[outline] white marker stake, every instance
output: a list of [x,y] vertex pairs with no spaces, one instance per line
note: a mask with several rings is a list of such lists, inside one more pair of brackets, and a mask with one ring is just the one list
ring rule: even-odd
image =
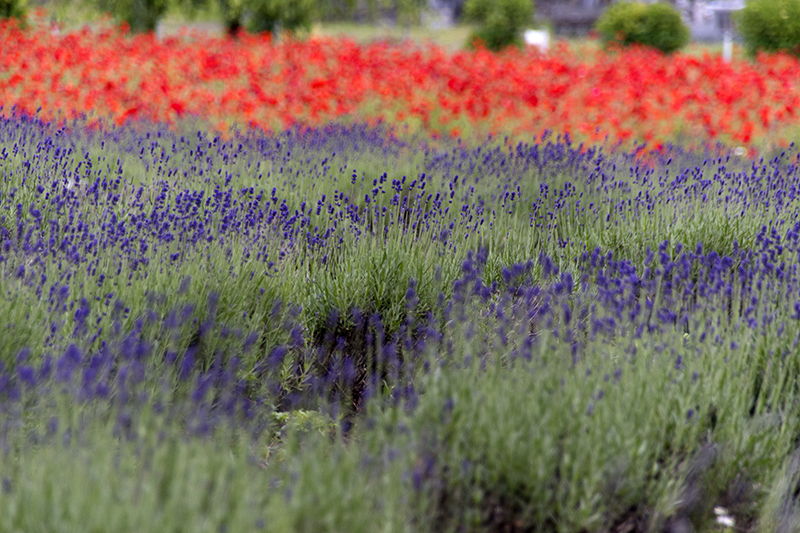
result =
[[546,53],[549,47],[549,35],[547,30],[525,30],[524,37],[525,43],[530,46],[536,46],[541,52]]
[[727,29],[723,33],[723,59],[725,63],[730,63],[732,58],[732,34],[731,30]]

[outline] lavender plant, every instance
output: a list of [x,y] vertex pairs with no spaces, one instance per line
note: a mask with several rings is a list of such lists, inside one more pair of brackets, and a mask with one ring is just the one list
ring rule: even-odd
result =
[[385,129],[343,125],[267,136],[246,130],[226,139],[144,125],[93,131],[76,122],[60,128],[18,117],[0,126],[0,329],[2,530],[29,530],[42,521],[60,530],[273,530],[279,531],[466,530],[646,531],[677,527],[714,531],[717,505],[739,524],[766,531],[792,522],[796,425],[800,296],[798,276],[797,153],[789,152],[754,161],[741,159],[716,146],[699,155],[673,147],[656,154],[572,145],[566,137],[511,146],[493,140],[472,149],[456,142],[395,138]]

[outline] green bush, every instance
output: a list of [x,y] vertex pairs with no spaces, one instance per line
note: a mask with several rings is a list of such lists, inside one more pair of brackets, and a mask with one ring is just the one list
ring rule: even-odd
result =
[[745,47],[750,55],[754,55],[759,51],[772,52],[785,51],[800,57],[800,0],[750,0],[747,4],[745,9],[736,14],[737,27],[744,40]]
[[673,7],[665,3],[646,4],[638,1],[631,2],[627,1],[615,4],[608,9],[597,22],[596,27],[605,43],[618,43],[625,46],[636,44],[648,46],[658,49],[665,53],[671,53],[688,44],[690,37],[689,29],[682,20],[679,12]]
[[170,6],[169,0],[97,0],[97,4],[100,9],[111,13],[114,18],[120,22],[124,22],[128,24],[132,32],[137,33],[155,31],[157,23],[164,15]]
[[250,31],[255,33],[266,32],[274,33],[283,30],[297,31],[302,30],[309,30],[315,13],[316,0],[251,0],[249,6],[251,10],[249,22],[247,26]]
[[[219,12],[228,35],[235,35],[242,27],[242,21],[245,11],[245,0],[218,0]],[[199,1],[193,0],[189,0],[198,7],[208,3],[203,0]]]
[[477,38],[489,50],[499,50],[508,46],[522,44],[521,33],[523,27],[531,22],[533,14],[534,6],[532,0],[468,0],[464,6],[464,15],[467,20],[480,23],[480,27],[470,38],[470,43],[474,43]]
[[26,0],[0,0],[0,19],[12,18],[16,18],[20,20],[24,20],[27,10],[27,4]]

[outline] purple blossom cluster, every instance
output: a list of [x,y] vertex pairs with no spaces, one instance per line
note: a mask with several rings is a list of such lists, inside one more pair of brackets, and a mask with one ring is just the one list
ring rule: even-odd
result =
[[[224,138],[136,126],[89,132],[79,124],[62,128],[21,118],[0,121],[0,257],[3,298],[28,310],[2,318],[3,332],[33,323],[44,333],[36,346],[19,345],[3,363],[0,393],[8,410],[40,387],[64,389],[79,400],[104,399],[124,406],[165,379],[184,384],[200,418],[191,424],[203,430],[220,413],[243,418],[260,402],[287,408],[327,398],[357,406],[382,391],[415,404],[414,374],[431,366],[430,353],[444,360],[456,358],[463,342],[481,342],[485,355],[504,345],[512,358],[533,359],[544,335],[569,345],[576,361],[601,337],[635,355],[638,340],[678,332],[688,336],[692,346],[738,344],[726,336],[731,324],[781,339],[797,330],[792,323],[800,317],[797,193],[800,176],[796,155],[783,153],[767,160],[744,161],[716,150],[701,155],[671,148],[657,155],[572,145],[566,137],[513,146],[493,140],[472,149],[456,143],[396,139],[386,129],[336,125],[269,136],[250,131]],[[215,296],[192,304],[192,281],[219,270],[232,279],[279,278],[309,265],[334,277],[337,262],[372,245],[387,247],[397,242],[436,246],[440,256],[457,257],[460,268],[435,301],[423,301],[422,279],[401,279],[406,319],[395,329],[377,307],[330,308],[324,331],[309,331],[296,304],[259,291],[245,292],[235,317]],[[159,307],[162,295],[139,288],[155,277],[175,281],[170,308]],[[280,342],[265,342],[267,329],[281,331]],[[226,352],[212,341],[212,334],[231,341]],[[339,326],[344,314],[353,326],[345,332]],[[138,290],[142,301],[122,303]],[[652,232],[642,221],[661,220]],[[253,363],[242,362],[253,351]]]
[[[348,338],[329,336],[323,346],[309,344],[301,328],[289,325],[288,343],[275,347],[252,371],[243,376],[240,360],[259,336],[248,334],[243,355],[219,353],[205,364],[197,358],[197,343],[182,352],[159,348],[142,333],[149,327],[172,331],[184,309],[176,309],[162,322],[155,316],[140,317],[132,332],[108,336],[91,350],[73,343],[57,353],[32,361],[30,349],[19,350],[13,364],[0,368],[0,410],[18,421],[23,404],[27,409],[52,393],[65,394],[79,404],[104,403],[114,406],[118,430],[136,439],[133,421],[143,406],[177,410],[175,415],[192,435],[209,435],[221,424],[243,425],[254,432],[265,429],[272,409],[285,410],[329,404],[336,419],[341,410],[362,409],[368,399],[378,396],[414,409],[420,397],[415,378],[443,364],[469,364],[469,357],[491,358],[501,346],[510,361],[540,359],[545,343],[569,347],[575,365],[599,346],[616,346],[619,353],[634,360],[641,340],[657,353],[669,344],[675,371],[683,370],[686,359],[708,349],[739,350],[735,342],[767,343],[780,358],[795,352],[800,338],[800,282],[797,265],[800,222],[784,234],[764,229],[758,236],[759,251],[738,249],[729,257],[705,251],[700,243],[692,250],[663,241],[657,250],[649,250],[642,268],[597,249],[582,255],[577,271],[564,271],[547,255],[503,268],[500,281],[486,279],[487,248],[468,253],[450,299],[440,298],[439,307],[420,318],[411,313],[398,332],[387,332],[380,316],[353,311],[355,328]],[[412,312],[419,303],[414,281],[406,289],[406,307]],[[218,298],[213,295],[208,303],[213,317]],[[676,353],[675,334],[686,340]],[[613,380],[620,380],[622,371],[616,368]]]
[[542,246],[582,245],[581,236],[593,223],[618,225],[652,215],[660,206],[689,204],[700,210],[718,206],[728,217],[742,216],[751,209],[766,209],[777,221],[797,196],[797,166],[781,157],[753,164],[749,170],[729,169],[730,156],[704,159],[702,164],[680,168],[668,157],[652,166],[635,161],[635,154],[607,155],[601,149],[576,147],[563,140],[531,145],[441,149],[425,146],[417,175],[390,177],[387,171],[367,171],[349,166],[349,159],[366,154],[388,160],[414,148],[390,139],[379,130],[330,126],[326,129],[287,133],[276,138],[249,133],[228,141],[199,134],[192,138],[165,131],[137,134],[124,128],[114,129],[101,139],[94,133],[59,130],[34,122],[6,119],[0,128],[6,170],[0,201],[0,258],[9,273],[46,294],[57,293],[61,286],[43,277],[42,261],[55,264],[60,278],[80,267],[102,288],[109,277],[126,275],[129,284],[139,275],[148,277],[151,262],[168,269],[199,254],[210,258],[210,249],[221,249],[231,262],[265,264],[268,272],[291,253],[309,254],[324,266],[347,243],[367,236],[388,239],[401,235],[441,242],[448,252],[460,253],[458,240],[491,240],[511,217],[523,217]]
[[483,320],[492,320],[501,343],[507,345],[511,332],[520,344],[510,352],[511,357],[531,358],[543,330],[548,337],[569,344],[577,361],[598,340],[611,341],[627,354],[636,355],[637,340],[644,339],[648,347],[658,339],[678,333],[691,340],[692,349],[697,352],[704,346],[721,346],[737,350],[737,343],[730,338],[732,330],[739,332],[736,336],[755,342],[765,338],[774,348],[785,348],[784,357],[800,343],[797,322],[800,318],[800,280],[798,270],[800,222],[781,235],[775,228],[769,231],[764,227],[757,237],[758,250],[743,250],[734,242],[734,254],[721,256],[715,251],[704,252],[702,243],[691,250],[665,241],[655,251],[648,248],[644,264],[638,267],[626,259],[619,259],[598,249],[583,254],[575,272],[561,271],[552,259],[542,254],[538,260],[512,265],[502,270],[502,282],[487,283],[484,274],[486,251],[470,254],[463,265],[462,277],[456,281],[453,300],[444,307],[445,323],[470,321],[470,302],[479,301],[490,311]]

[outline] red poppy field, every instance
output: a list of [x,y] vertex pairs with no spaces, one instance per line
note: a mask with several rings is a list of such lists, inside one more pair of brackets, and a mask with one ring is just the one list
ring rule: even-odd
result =
[[194,116],[222,130],[235,124],[277,130],[294,125],[313,125],[345,119],[402,123],[431,134],[461,136],[495,134],[522,136],[538,135],[546,131],[569,133],[579,140],[646,141],[652,146],[671,141],[692,145],[697,139],[749,146],[785,145],[799,137],[795,125],[800,105],[800,62],[788,56],[767,56],[725,64],[719,56],[665,55],[644,49],[618,51],[574,50],[562,43],[546,55],[530,50],[494,54],[484,50],[451,53],[432,45],[423,47],[381,42],[365,45],[346,39],[272,40],[268,37],[243,36],[235,40],[192,34],[158,40],[153,34],[132,36],[110,26],[60,34],[41,24],[25,31],[12,22],[0,25],[0,97],[5,115],[18,111],[48,120],[88,116],[90,121],[144,119],[167,123]]

